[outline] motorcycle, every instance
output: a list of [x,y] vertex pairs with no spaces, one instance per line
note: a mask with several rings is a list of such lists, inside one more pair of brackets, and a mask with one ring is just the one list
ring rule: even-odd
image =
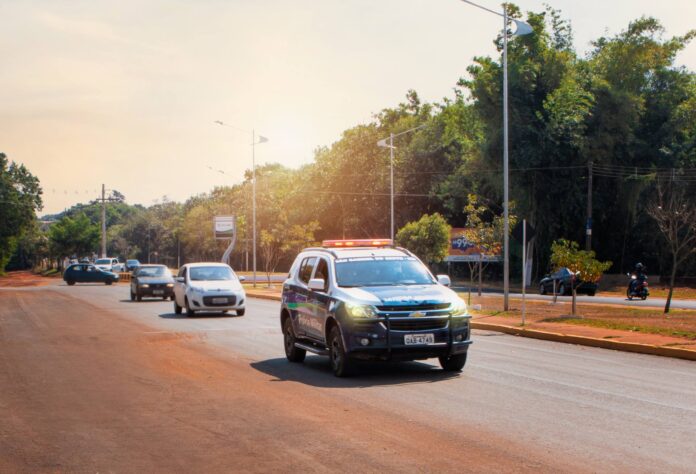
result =
[[627,296],[628,300],[632,300],[634,297],[638,297],[642,300],[646,300],[649,295],[649,286],[647,280],[647,276],[643,275],[639,278],[636,274],[632,274],[628,273],[627,276],[631,277],[629,283],[627,290]]

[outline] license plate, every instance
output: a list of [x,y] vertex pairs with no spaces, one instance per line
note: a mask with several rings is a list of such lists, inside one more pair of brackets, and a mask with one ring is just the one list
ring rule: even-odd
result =
[[164,290],[153,290],[153,294],[156,295],[160,295],[164,294]]
[[434,338],[434,334],[429,333],[427,334],[408,334],[404,336],[404,342],[406,345],[431,344],[435,342]]
[[224,304],[228,303],[228,298],[213,298],[212,301],[213,304]]

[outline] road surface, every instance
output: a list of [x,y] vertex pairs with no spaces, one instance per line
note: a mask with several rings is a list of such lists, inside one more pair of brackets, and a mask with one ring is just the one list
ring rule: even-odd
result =
[[[578,303],[606,304],[650,308],[664,308],[666,302],[666,298],[657,298],[649,297],[645,300],[636,299],[630,300],[624,297],[602,296],[598,295],[594,296],[580,295],[576,297]],[[671,309],[696,309],[696,299],[673,299],[671,303]],[[528,292],[525,297],[529,300],[540,301],[552,301],[554,296],[550,295],[530,294]],[[502,291],[485,291],[484,295],[488,297],[503,297]],[[558,301],[569,302],[572,300],[572,296],[558,296]],[[522,298],[522,294],[512,292],[508,295],[512,298]],[[468,287],[453,287],[454,290],[461,292],[468,291]],[[475,294],[476,289],[472,289],[472,294]]]
[[153,301],[129,302],[127,285],[59,285],[0,291],[0,472],[124,472],[339,471],[370,472],[557,471],[574,472],[696,472],[696,366],[693,362],[519,338],[490,332],[475,331],[469,361],[462,375],[443,374],[434,361],[363,366],[361,374],[351,379],[335,379],[325,358],[309,355],[303,365],[289,364],[284,357],[276,302],[250,299],[245,317],[197,316],[193,318],[173,314],[171,302]]

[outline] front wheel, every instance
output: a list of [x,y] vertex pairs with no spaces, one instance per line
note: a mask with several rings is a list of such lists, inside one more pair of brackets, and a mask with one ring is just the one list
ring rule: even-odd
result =
[[245,312],[245,308],[241,308],[243,309],[236,310],[236,315],[239,316],[244,316]]
[[67,285],[71,286],[75,285],[75,281],[69,280],[66,281]]
[[185,299],[186,315],[189,317],[191,317],[195,315],[195,310],[191,309],[188,299]]
[[295,346],[296,339],[293,331],[291,318],[287,317],[283,325],[284,346],[285,348],[286,358],[291,362],[302,363],[306,356],[306,351]]
[[627,289],[626,295],[628,300],[632,300],[633,295],[632,294],[630,287],[629,289]]
[[462,354],[457,354],[449,356],[443,356],[439,357],[439,362],[443,370],[449,372],[460,372],[465,365],[467,358],[467,352]]
[[539,293],[542,295],[546,295],[546,288],[544,284],[541,284],[539,288]]
[[350,375],[353,370],[353,362],[348,357],[346,353],[338,326],[334,326],[331,330],[329,338],[329,347],[331,364],[335,376],[340,377],[344,377]]
[[135,294],[131,289],[130,294],[130,299],[131,301],[135,301],[136,297],[135,298]]
[[174,313],[178,315],[182,313],[182,309],[184,309],[176,303],[176,301],[175,299],[173,303],[174,307]]

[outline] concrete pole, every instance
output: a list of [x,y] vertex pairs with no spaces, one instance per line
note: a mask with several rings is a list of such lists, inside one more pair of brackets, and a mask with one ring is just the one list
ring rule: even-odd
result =
[[503,101],[504,135],[504,159],[503,163],[504,181],[504,278],[504,309],[506,312],[509,308],[509,188],[509,171],[508,163],[509,159],[508,152],[508,77],[507,54],[507,48],[508,40],[507,36],[508,16],[506,7],[504,7],[503,14],[504,23],[503,36],[503,76]]
[[256,210],[256,181],[255,158],[255,130],[252,130],[252,224],[253,228],[252,233],[252,253],[253,275],[253,287],[256,288],[257,272],[257,256],[256,251],[257,241]]
[[102,204],[101,217],[101,258],[106,258],[106,205],[105,188],[105,184],[102,184],[102,195],[101,200]]
[[394,134],[390,132],[390,188],[391,220],[390,234],[392,242],[394,239],[395,232],[394,203],[394,146],[393,144]]

